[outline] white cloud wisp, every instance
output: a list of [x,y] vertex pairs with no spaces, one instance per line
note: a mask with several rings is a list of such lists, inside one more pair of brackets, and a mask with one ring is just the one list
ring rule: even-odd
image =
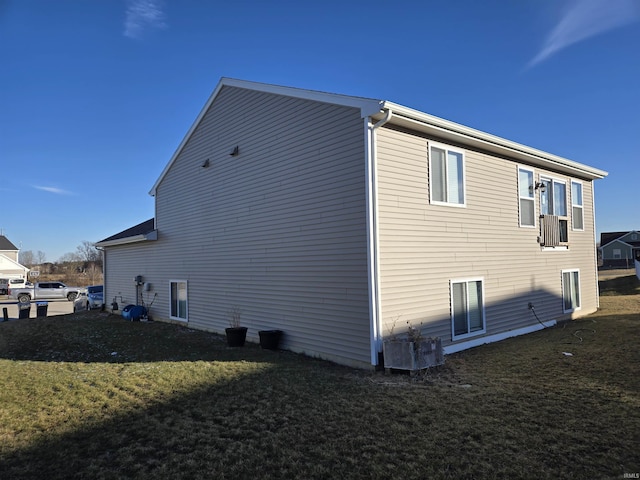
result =
[[564,48],[594,36],[637,21],[639,16],[639,11],[635,0],[574,0],[553,30],[548,36],[542,49],[529,63],[527,67],[530,68],[544,61]]
[[35,185],[34,184],[33,188],[55,194],[60,195],[73,195],[73,193],[56,187],[39,186]]
[[124,36],[134,39],[139,38],[142,34],[145,28],[166,28],[165,15],[158,0],[128,0],[127,5],[126,16],[124,24]]

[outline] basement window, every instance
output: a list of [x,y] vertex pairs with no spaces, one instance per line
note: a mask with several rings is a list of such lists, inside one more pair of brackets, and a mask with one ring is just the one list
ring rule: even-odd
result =
[[452,329],[452,339],[456,340],[480,334],[486,332],[485,320],[484,303],[483,280],[479,279],[451,280],[451,307]]
[[187,290],[187,281],[172,280],[170,283],[170,318],[176,320],[187,321],[187,297],[188,299]]
[[579,270],[566,270],[562,272],[563,307],[564,313],[569,313],[581,309],[580,286]]

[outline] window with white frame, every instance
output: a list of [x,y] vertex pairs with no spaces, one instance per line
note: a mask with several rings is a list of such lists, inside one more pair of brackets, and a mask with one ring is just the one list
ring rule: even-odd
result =
[[622,258],[621,253],[621,249],[613,249],[613,259],[620,259]]
[[584,230],[583,200],[583,189],[582,183],[576,181],[572,181],[571,183],[572,195],[571,193],[572,209],[572,226],[573,230]]
[[170,283],[170,318],[173,319],[187,321],[187,282],[185,281],[172,280]]
[[435,144],[431,144],[429,149],[430,181],[430,192],[431,202],[456,206],[465,206],[465,201],[464,156],[463,152],[444,145]]
[[451,306],[452,328],[452,339],[458,339],[479,334],[485,332],[484,296],[483,291],[483,279],[451,280]]
[[544,185],[541,194],[541,213],[545,214],[561,216],[567,217],[566,186],[566,182],[554,179],[541,178],[541,183]]
[[542,186],[540,196],[540,201],[541,215],[558,216],[558,221],[557,232],[559,243],[568,243],[568,237],[567,200],[567,186],[565,181],[556,179],[546,178],[541,178],[541,182]]
[[580,286],[580,281],[579,270],[566,270],[562,272],[563,307],[564,313],[572,312],[581,309]]
[[534,171],[520,167],[518,171],[519,210],[520,226],[535,227],[535,212],[534,189]]

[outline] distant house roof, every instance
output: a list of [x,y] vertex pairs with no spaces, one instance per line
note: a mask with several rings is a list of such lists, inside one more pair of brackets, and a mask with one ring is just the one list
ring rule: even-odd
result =
[[10,241],[3,235],[0,235],[0,251],[18,251],[19,249]]
[[111,236],[96,243],[96,247],[106,247],[143,241],[157,240],[157,232],[155,229],[155,219],[153,218]]
[[[630,233],[635,232],[635,229],[630,231],[616,232],[602,232],[601,235],[600,247],[603,247],[608,244]],[[638,242],[633,242],[625,241],[625,243],[636,246]]]

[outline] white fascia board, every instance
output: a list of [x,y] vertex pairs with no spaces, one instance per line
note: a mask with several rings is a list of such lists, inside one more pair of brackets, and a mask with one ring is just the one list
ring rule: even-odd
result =
[[30,269],[22,265],[3,254],[0,254],[0,259],[3,263],[5,262],[19,270],[30,271]]
[[392,110],[394,114],[390,123],[425,132],[452,141],[471,146],[543,168],[561,172],[584,179],[601,179],[608,175],[608,172],[601,170],[561,157],[511,141],[412,109],[390,102],[385,102],[383,108]]
[[361,109],[361,118],[365,118],[380,112],[384,102],[381,100],[372,99],[364,97],[351,96],[311,90],[248,81],[228,78],[222,78],[220,82],[224,85],[279,95],[303,99],[344,106]]
[[155,196],[158,186],[178,156],[220,92],[224,86],[239,88],[297,98],[310,100],[360,109],[362,118],[369,117],[379,112],[384,102],[380,100],[315,91],[242,80],[223,77],[215,88],[176,150],[149,192],[150,196]]
[[109,241],[99,242],[95,243],[96,247],[108,247],[129,244],[141,242],[146,241],[152,241],[157,240],[157,230],[155,230],[146,234],[142,234],[124,238],[117,239]]
[[171,167],[193,133],[211,105],[223,86],[223,80],[221,80],[216,87],[194,121],[181,142],[149,192],[150,195],[155,197],[157,188],[160,183]]

